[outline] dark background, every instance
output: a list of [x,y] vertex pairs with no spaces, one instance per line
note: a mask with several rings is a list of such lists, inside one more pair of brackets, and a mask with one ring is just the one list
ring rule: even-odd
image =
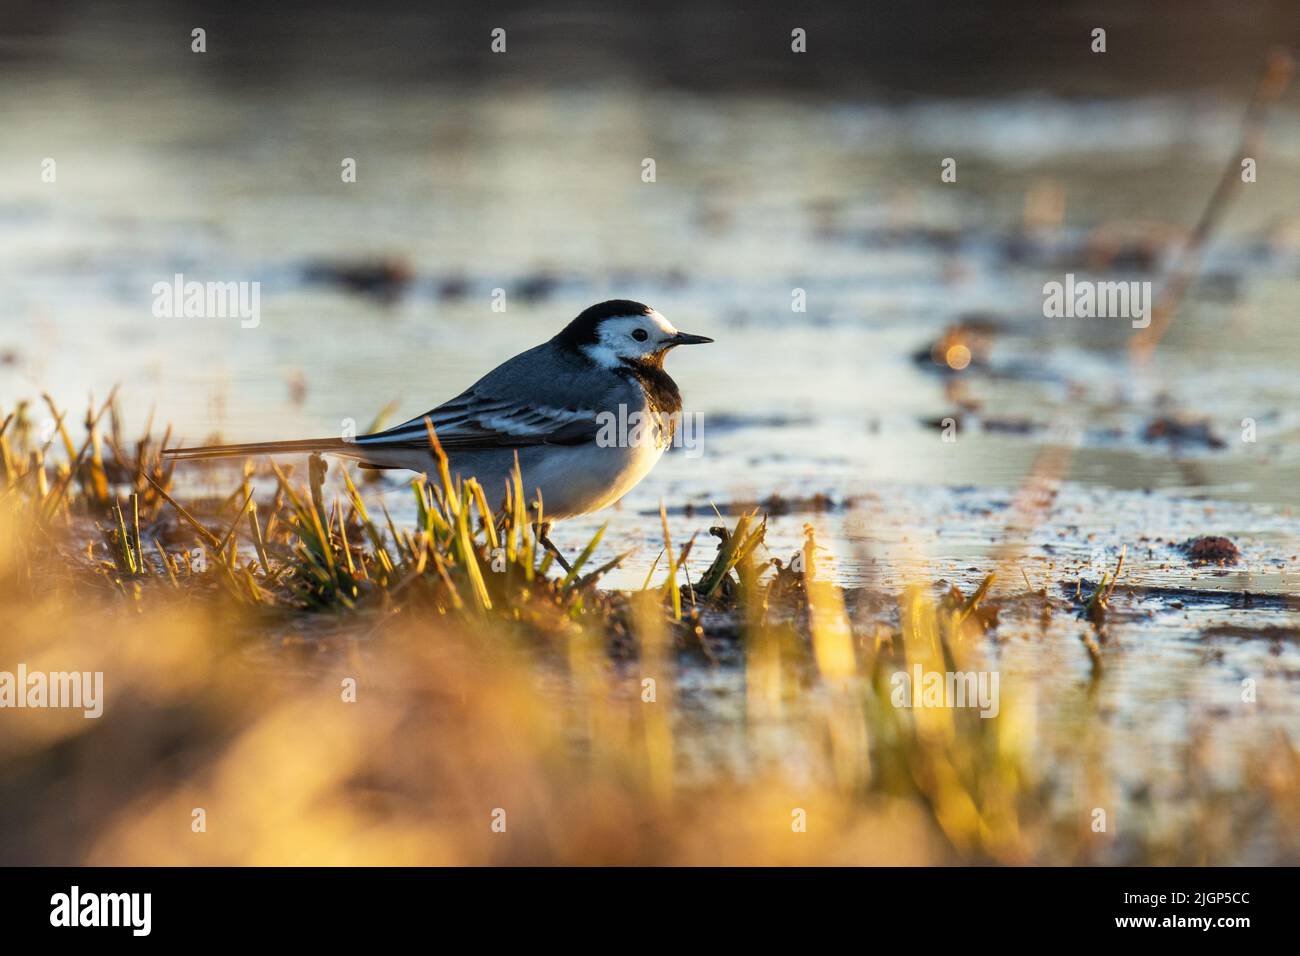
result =
[[[646,4],[492,2],[461,7],[382,0],[305,3],[97,3],[62,0],[5,0],[0,65],[9,70],[52,57],[92,78],[157,62],[158,46],[175,47],[167,37],[176,24],[205,27],[210,41],[209,68],[230,82],[265,82],[283,75],[475,84],[485,79],[570,85],[626,83],[701,91],[770,90],[876,97],[980,95],[1035,90],[1066,96],[1120,95],[1206,87],[1237,94],[1250,87],[1265,51],[1276,45],[1292,45],[1300,35],[1300,5],[1286,0],[1099,0],[1053,3],[1019,0],[990,3],[901,0],[867,3],[791,3],[773,0],[727,3],[669,0]],[[101,27],[116,38],[112,52],[58,43],[72,27]],[[771,57],[772,49],[787,50],[795,25],[808,31],[808,56]],[[498,25],[508,30],[508,57],[489,53],[489,31]],[[1099,26],[1108,29],[1107,57],[1094,57],[1089,50],[1090,31]]]

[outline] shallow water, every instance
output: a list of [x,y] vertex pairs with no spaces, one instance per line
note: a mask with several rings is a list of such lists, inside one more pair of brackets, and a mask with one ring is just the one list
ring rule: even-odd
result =
[[[12,153],[0,179],[0,275],[6,287],[0,398],[7,403],[45,388],[70,407],[118,382],[136,421],[153,408],[191,442],[217,431],[233,441],[338,433],[345,418],[364,426],[389,401],[407,418],[453,395],[497,362],[545,338],[588,303],[614,295],[650,300],[681,327],[715,336],[717,345],[672,355],[669,366],[703,425],[702,455],[673,454],[613,513],[609,549],[644,544],[622,584],[644,573],[655,552],[642,515],[668,503],[829,496],[836,501],[920,486],[1015,487],[1054,424],[1073,423],[1083,437],[1065,481],[1117,491],[1107,499],[1121,513],[1145,508],[1118,493],[1160,489],[1168,498],[1293,505],[1300,471],[1296,329],[1288,309],[1300,290],[1295,224],[1277,211],[1295,208],[1300,120],[1280,111],[1270,126],[1267,181],[1245,188],[1204,268],[1222,279],[1215,295],[1193,294],[1149,368],[1134,370],[1124,352],[1133,333],[1122,320],[1043,319],[1041,285],[1085,265],[1011,261],[1002,248],[1019,225],[1027,188],[1058,190],[1065,218],[1045,248],[1067,247],[1104,222],[1187,224],[1196,214],[1233,138],[1239,106],[1177,98],[1089,105],[1031,98],[889,107],[734,97],[721,103],[678,96],[571,92],[506,97],[422,90],[293,91],[274,98],[195,86],[92,90],[40,73],[0,94],[15,142],[38,142],[59,161],[57,184],[44,184]],[[236,319],[155,319],[150,286],[179,272],[190,278],[262,282],[262,324],[241,330]],[[949,324],[971,314],[999,323],[984,367],[947,380],[910,360]],[[391,304],[303,280],[315,262],[400,259],[414,275]],[[1139,439],[1159,406],[1205,418],[1227,446],[1213,453]],[[956,411],[958,397],[1028,434],[988,433],[964,417],[955,444],[941,443],[935,421]],[[936,153],[960,156],[958,184],[938,183]],[[359,154],[359,182],[341,184],[334,155]],[[1121,514],[1090,528],[1114,545],[1129,531]],[[572,547],[603,517],[570,523],[557,534]],[[773,522],[777,541],[798,541],[801,515]],[[657,158],[658,182],[640,182],[640,157]],[[1257,442],[1240,442],[1243,417],[1257,421]],[[807,291],[807,313],[791,312],[793,288]],[[674,517],[675,536],[701,528],[701,521]],[[506,289],[507,312],[490,310],[492,289]]]

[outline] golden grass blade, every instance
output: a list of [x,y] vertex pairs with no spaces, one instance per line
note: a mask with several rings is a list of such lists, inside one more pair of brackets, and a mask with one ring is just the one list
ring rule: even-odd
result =
[[571,564],[571,568],[566,574],[561,583],[561,588],[566,588],[574,581],[583,565],[588,561],[598,545],[608,525],[607,522],[598,529],[578,556]]

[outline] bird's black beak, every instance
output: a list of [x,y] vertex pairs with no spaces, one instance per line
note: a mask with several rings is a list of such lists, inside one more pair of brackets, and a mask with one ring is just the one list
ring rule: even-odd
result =
[[673,345],[707,344],[715,341],[711,338],[698,335],[681,332],[677,332],[669,341]]

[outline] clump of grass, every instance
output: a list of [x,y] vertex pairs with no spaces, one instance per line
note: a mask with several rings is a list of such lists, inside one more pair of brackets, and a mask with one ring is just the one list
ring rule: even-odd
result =
[[968,599],[952,592],[936,603],[919,587],[910,588],[902,599],[900,626],[871,662],[872,695],[866,705],[876,736],[871,752],[877,771],[876,786],[885,793],[921,802],[929,811],[937,828],[961,857],[973,861],[1023,862],[1029,856],[1028,827],[1041,823],[1042,805],[1025,802],[1030,784],[1026,743],[1011,701],[1004,695],[994,716],[985,716],[975,707],[911,707],[901,700],[896,675],[921,668],[922,672],[968,672],[978,665],[970,649],[988,625],[977,611],[993,582],[991,574]]
[[599,598],[592,585],[621,562],[622,556],[585,575],[581,573],[599,546],[603,529],[594,534],[563,578],[546,577],[553,559],[541,546],[537,527],[543,515],[540,500],[530,508],[517,466],[500,509],[492,509],[482,486],[475,479],[452,478],[445,453],[430,428],[431,476],[415,477],[410,486],[416,513],[414,528],[399,528],[381,503],[382,519],[371,511],[346,468],[341,469],[344,493],[328,501],[325,489],[326,465],[317,455],[310,459],[307,486],[300,486],[276,463],[270,464],[278,488],[265,529],[250,493],[239,513],[244,516],[254,556],[240,563],[233,534],[217,538],[165,492],[160,492],[187,524],[196,526],[233,586],[232,593],[244,601],[316,610],[391,606],[395,600],[425,605],[444,615],[525,617],[528,608],[546,604],[548,614],[576,617]]
[[[0,499],[5,503],[12,563],[10,585],[48,590],[52,576],[66,576],[72,567],[67,555],[87,523],[106,522],[99,530],[107,566],[118,578],[114,586],[120,589],[125,581],[153,573],[153,557],[141,530],[155,521],[164,500],[155,489],[170,482],[171,472],[159,454],[163,443],[152,440],[149,426],[133,445],[124,440],[115,389],[101,405],[90,401],[83,421],[85,436],[78,445],[67,427],[68,415],[46,394],[41,405],[19,401],[11,411],[0,410]],[[93,557],[95,546],[83,548],[79,542],[74,546]],[[42,403],[49,417],[39,418]]]
[[756,581],[758,570],[754,562],[755,552],[764,543],[766,535],[766,516],[759,521],[756,510],[742,514],[732,530],[722,526],[710,527],[710,534],[718,538],[720,543],[714,560],[700,577],[694,591],[704,601],[717,598],[727,600],[737,598],[740,589]]
[[1083,606],[1083,616],[1090,621],[1098,632],[1102,631],[1106,623],[1110,600],[1123,569],[1126,555],[1126,546],[1122,546],[1114,571],[1103,575],[1101,580]]
[[[553,623],[599,612],[624,631],[624,607],[594,586],[628,557],[622,553],[592,569],[605,529],[593,533],[566,573],[553,576],[553,556],[541,546],[538,530],[545,517],[541,498],[529,502],[517,467],[500,506],[494,509],[477,480],[453,478],[437,436],[430,427],[431,472],[410,482],[416,515],[415,526],[399,528],[383,504],[376,515],[346,467],[340,468],[342,491],[331,498],[326,487],[327,464],[316,455],[309,459],[306,483],[295,482],[292,469],[270,462],[275,491],[270,501],[257,501],[247,467],[241,485],[223,499],[182,504],[172,491],[172,470],[148,430],[135,442],[124,441],[115,392],[101,405],[91,404],[85,416],[86,437],[78,447],[63,424],[67,417],[46,397],[53,424],[38,429],[31,404],[22,403],[0,421],[0,461],[5,469],[3,495],[31,519],[25,544],[41,544],[51,555],[89,520],[97,527],[99,543],[86,549],[94,570],[134,601],[150,593],[151,584],[181,594],[210,593],[212,585],[242,606],[284,610],[349,611],[417,603],[445,615]],[[734,595],[741,574],[749,574],[766,525],[752,513],[742,517],[733,531],[715,528],[724,545],[698,585],[686,583],[688,604]],[[695,540],[675,552],[663,519],[669,574],[658,589],[674,623],[683,621],[682,591],[677,587]]]

